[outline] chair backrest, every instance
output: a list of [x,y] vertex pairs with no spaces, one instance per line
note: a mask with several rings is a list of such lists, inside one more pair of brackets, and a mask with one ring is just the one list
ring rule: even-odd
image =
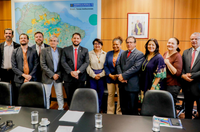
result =
[[27,82],[23,84],[22,84],[21,88],[20,88],[18,100],[18,105],[29,107],[46,108],[47,104],[46,102],[46,98],[45,89],[43,84],[39,82]]
[[172,96],[169,92],[161,90],[150,90],[145,93],[144,99],[142,104],[141,115],[149,116],[153,116],[154,115],[163,117],[176,118],[175,110],[174,105],[174,101]]
[[0,82],[0,104],[3,105],[12,105],[12,87],[10,83],[6,82]]
[[97,93],[94,89],[88,88],[80,88],[76,90],[73,95],[72,101],[70,106],[70,110],[82,111],[89,112],[98,113],[99,111],[98,97]]

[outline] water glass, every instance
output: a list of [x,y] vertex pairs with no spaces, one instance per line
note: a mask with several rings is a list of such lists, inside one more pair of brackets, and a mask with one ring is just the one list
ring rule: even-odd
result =
[[45,126],[39,126],[38,128],[38,132],[47,132],[47,127]]
[[95,114],[95,127],[98,128],[102,128],[102,115],[100,114]]
[[38,122],[38,111],[32,111],[31,114],[31,124],[37,124]]
[[160,132],[160,121],[156,119],[154,119],[153,122],[153,126],[152,130],[155,132]]

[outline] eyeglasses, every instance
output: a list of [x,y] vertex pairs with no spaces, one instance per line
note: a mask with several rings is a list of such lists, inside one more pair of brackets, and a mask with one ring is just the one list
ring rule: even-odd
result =
[[101,43],[94,43],[94,45],[101,45]]
[[135,42],[126,42],[128,45],[129,43],[132,44]]
[[13,127],[14,125],[12,120],[7,120],[6,122],[2,122],[0,125],[0,132],[3,132]]

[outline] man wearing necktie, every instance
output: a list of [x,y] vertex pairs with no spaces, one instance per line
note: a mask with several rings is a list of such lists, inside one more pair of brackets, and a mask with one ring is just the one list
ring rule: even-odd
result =
[[64,85],[67,96],[67,102],[69,107],[71,102],[71,101],[74,91],[78,88],[83,88],[86,80],[88,78],[86,78],[87,76],[86,69],[89,64],[89,57],[88,50],[85,48],[79,45],[81,42],[81,34],[79,33],[74,33],[71,40],[73,44],[73,45],[66,47],[63,49],[61,59],[61,64],[63,67],[64,71],[63,75]]
[[196,32],[190,36],[190,40],[192,47],[184,51],[182,57],[183,61],[183,65],[182,76],[181,76],[183,80],[182,86],[184,94],[185,100],[185,118],[191,119],[192,118],[192,114],[194,101],[198,102],[197,103],[197,111],[200,112],[200,106],[199,102],[200,96],[200,53],[199,55],[200,47],[200,33]]
[[[41,50],[47,47],[49,47],[49,45],[48,45],[44,43],[43,44],[44,38],[44,36],[42,32],[38,31],[37,32],[36,31],[34,35],[35,43],[37,43],[30,48],[32,48],[36,50],[39,57],[41,53]],[[41,82],[42,78],[42,72],[40,64],[40,60],[39,63],[37,71],[37,75],[36,73],[37,77],[37,81],[40,82]]]
[[122,114],[131,115],[137,115],[138,113],[137,108],[138,110],[138,93],[140,89],[139,86],[139,71],[144,60],[144,54],[140,51],[136,49],[136,40],[133,36],[129,36],[126,40],[126,45],[128,50],[122,53],[117,65],[117,71],[119,75],[118,80],[120,81],[119,84],[120,102],[122,113]]

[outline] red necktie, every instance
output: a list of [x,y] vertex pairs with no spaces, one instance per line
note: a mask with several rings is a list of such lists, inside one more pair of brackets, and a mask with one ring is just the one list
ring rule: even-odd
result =
[[192,68],[195,56],[196,49],[193,51],[191,64],[191,70]]
[[74,53],[75,57],[75,71],[77,71],[77,49],[75,49],[75,55]]
[[127,57],[128,59],[129,55],[130,57],[131,51],[129,51]]

